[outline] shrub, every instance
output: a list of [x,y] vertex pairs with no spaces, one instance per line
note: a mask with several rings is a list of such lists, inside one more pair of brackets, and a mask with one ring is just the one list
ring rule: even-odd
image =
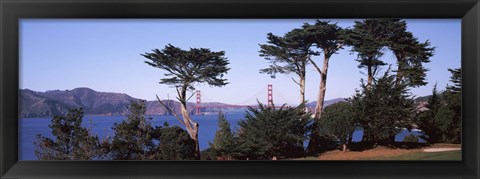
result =
[[283,105],[280,109],[276,109],[269,107],[265,107],[259,102],[258,109],[250,108],[245,117],[245,119],[240,121],[239,124],[240,128],[238,132],[239,154],[238,158],[243,159],[266,159],[303,156],[305,153],[303,146],[308,134],[311,122],[310,115],[304,111],[305,108],[303,104],[295,108],[287,108]]

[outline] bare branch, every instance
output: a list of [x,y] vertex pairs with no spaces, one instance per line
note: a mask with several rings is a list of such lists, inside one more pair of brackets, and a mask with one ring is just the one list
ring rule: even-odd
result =
[[157,100],[172,114],[173,114],[176,119],[183,125],[186,126],[186,125],[178,116],[175,111],[172,110],[169,106],[165,105],[162,101],[158,96],[157,94],[156,96]]
[[193,92],[189,98],[188,97],[186,101],[189,101],[194,95],[195,93],[196,95],[196,90],[194,93]]
[[317,66],[318,65],[314,62],[315,61],[310,58],[308,58],[308,59],[316,69],[319,73],[323,73],[322,70]]
[[298,83],[293,77],[291,79],[298,85],[300,85],[299,81]]

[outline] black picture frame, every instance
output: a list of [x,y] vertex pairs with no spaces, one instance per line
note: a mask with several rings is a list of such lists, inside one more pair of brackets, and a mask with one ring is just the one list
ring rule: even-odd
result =
[[[146,0],[141,1],[99,0],[0,0],[0,44],[0,88],[0,178],[140,178],[317,178],[480,178],[479,163],[480,144],[479,140],[480,64],[480,4],[478,0],[311,0],[296,1],[292,0]],[[18,161],[18,120],[19,62],[19,19],[24,18],[245,18],[249,19],[258,18],[395,18],[462,18],[462,56],[463,86],[462,111],[463,115],[462,144],[462,161],[342,161]]]

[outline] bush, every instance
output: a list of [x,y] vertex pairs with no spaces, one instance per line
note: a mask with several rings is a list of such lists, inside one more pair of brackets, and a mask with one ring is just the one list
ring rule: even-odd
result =
[[201,160],[216,160],[216,153],[212,148],[208,148],[202,151],[201,152],[201,158],[202,156]]
[[110,153],[112,158],[116,160],[142,160],[151,159],[155,157],[147,155],[152,152],[147,151],[155,146],[153,136],[154,130],[151,124],[151,117],[144,117],[146,112],[145,101],[133,101],[129,107],[130,113],[125,120],[120,123],[114,123],[113,130],[114,130],[114,134],[110,148]]
[[98,137],[91,135],[90,130],[81,126],[84,114],[83,115],[83,108],[70,110],[65,116],[54,116],[49,126],[55,139],[51,139],[40,134],[37,135],[37,141],[34,142],[36,155],[39,160],[84,160],[101,159],[104,155],[104,148],[100,143]]
[[352,140],[353,134],[355,130],[356,126],[356,122],[354,117],[351,104],[347,102],[340,102],[329,106],[325,108],[320,120],[319,124],[318,129],[322,129],[324,131],[329,135],[333,136],[339,141],[342,146],[343,144],[343,150],[345,151]]
[[163,125],[165,126],[161,128],[157,128],[160,133],[160,139],[159,137],[160,142],[158,148],[155,150],[158,155],[158,159],[163,160],[195,160],[195,141],[192,139],[190,137],[186,131],[180,127],[176,126],[170,127],[167,125]]
[[264,107],[260,102],[257,110],[250,107],[244,119],[239,122],[238,141],[239,154],[238,158],[243,159],[266,159],[304,156],[305,153],[303,145],[307,137],[311,123],[310,114],[305,112],[305,108],[303,104],[295,108],[285,108],[284,106],[277,110],[277,109]]

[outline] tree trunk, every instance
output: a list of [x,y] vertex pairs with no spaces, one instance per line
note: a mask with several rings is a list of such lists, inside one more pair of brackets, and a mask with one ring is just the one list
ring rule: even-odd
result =
[[182,117],[183,117],[186,129],[190,136],[195,142],[195,156],[197,160],[200,160],[201,156],[200,155],[200,151],[198,137],[198,132],[199,124],[193,121],[190,117],[186,108],[186,105],[182,103],[181,108]]
[[402,53],[396,52],[396,53],[394,52],[397,59],[397,71],[395,85],[397,85],[397,87],[400,83],[402,79],[403,81],[403,72],[405,68],[405,63],[404,65],[405,60],[404,55],[400,54]]
[[328,59],[324,49],[324,60],[322,70],[320,73],[321,78],[317,100],[317,104],[315,118],[316,120],[320,120],[321,114],[323,109],[326,91],[326,82],[327,78],[328,68],[329,59]]
[[181,90],[181,92],[179,95],[179,100],[181,104],[181,112],[184,122],[187,131],[189,135],[195,142],[195,157],[198,161],[199,160],[201,159],[201,155],[199,145],[198,136],[198,132],[199,124],[192,120],[189,115],[187,110],[186,99],[186,95],[187,85],[184,85]]
[[300,88],[300,103],[306,102],[305,101],[305,77],[300,77],[300,84],[299,82]]
[[372,66],[368,66],[368,76],[367,85],[367,89],[371,89],[371,87],[373,80],[373,75],[372,68],[373,68]]
[[346,152],[347,146],[347,144],[343,144],[343,152]]

